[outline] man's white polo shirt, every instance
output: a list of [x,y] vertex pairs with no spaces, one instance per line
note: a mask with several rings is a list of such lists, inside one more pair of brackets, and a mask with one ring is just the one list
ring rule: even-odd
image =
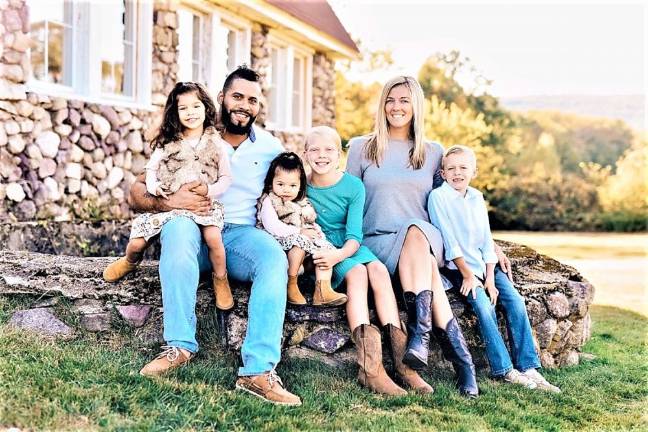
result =
[[225,207],[225,222],[237,224],[254,225],[256,221],[256,203],[262,192],[264,180],[271,161],[279,154],[285,150],[280,141],[268,132],[253,125],[248,138],[240,144],[236,150],[228,144],[226,150],[229,156],[233,180],[231,185],[219,199]]

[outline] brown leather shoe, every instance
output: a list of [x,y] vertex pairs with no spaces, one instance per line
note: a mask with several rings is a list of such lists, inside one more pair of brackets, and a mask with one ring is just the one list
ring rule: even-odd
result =
[[261,375],[251,376],[242,376],[237,379],[235,387],[237,389],[245,391],[266,401],[274,404],[283,405],[298,406],[302,404],[301,399],[297,396],[291,393],[284,388],[281,380],[274,370]]
[[140,371],[140,375],[149,376],[158,376],[172,369],[186,364],[194,356],[191,354],[187,355],[183,353],[183,351],[176,347],[168,346],[162,346],[163,350],[155,359],[144,366]]
[[313,306],[337,306],[345,304],[347,301],[347,297],[345,294],[336,292],[332,289],[330,280],[317,280],[315,284],[315,290],[313,296]]
[[216,302],[216,306],[218,309],[226,311],[232,309],[234,305],[234,301],[228,280],[227,272],[224,277],[219,277],[213,272],[213,288]]
[[391,324],[385,326],[390,339],[392,358],[395,370],[402,383],[411,389],[422,394],[430,394],[434,392],[433,387],[423,380],[418,373],[403,362],[403,357],[406,350],[407,340],[407,336],[403,330]]
[[396,384],[387,374],[383,366],[381,338],[380,331],[375,326],[368,324],[362,324],[353,330],[352,337],[357,349],[357,362],[359,366],[358,379],[361,384],[369,388],[375,392],[392,396],[401,396],[408,393]]
[[306,299],[305,299],[300,290],[297,283],[298,276],[288,276],[287,293],[287,299],[288,303],[296,305],[306,305],[307,303]]
[[132,263],[128,261],[126,257],[121,257],[107,266],[103,273],[103,277],[105,281],[110,282],[115,282],[119,280],[131,272],[136,269],[139,263]]

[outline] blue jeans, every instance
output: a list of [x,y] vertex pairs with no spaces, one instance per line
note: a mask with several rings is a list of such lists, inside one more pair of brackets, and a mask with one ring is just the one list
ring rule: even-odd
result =
[[[243,365],[238,371],[239,376],[257,375],[273,370],[280,360],[282,331],[286,305],[287,261],[286,255],[274,238],[267,233],[252,226],[225,223],[222,234],[227,260],[228,274],[234,279],[253,282],[248,307],[248,323],[246,336],[241,349]],[[162,287],[164,338],[167,344],[194,352],[198,350],[196,338],[196,318],[195,313],[196,295],[200,272],[211,270],[207,247],[202,239],[199,227],[187,217],[177,217],[166,223],[161,232],[160,280]]]
[[[466,298],[471,305],[477,317],[481,334],[486,346],[486,352],[493,377],[503,376],[513,368],[513,363],[516,369],[522,371],[541,367],[536,350],[524,300],[503,271],[497,266],[495,270],[495,286],[499,290],[498,303],[504,311],[513,360],[499,331],[495,309],[483,288],[476,289],[477,296],[475,300],[470,293]],[[450,270],[453,277],[449,277],[457,287],[457,281],[460,287],[462,278],[459,272],[458,279],[454,271]]]

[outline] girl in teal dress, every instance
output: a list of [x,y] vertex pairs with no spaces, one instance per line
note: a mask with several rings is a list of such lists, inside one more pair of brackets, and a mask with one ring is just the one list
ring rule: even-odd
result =
[[367,247],[362,246],[362,217],[364,209],[365,192],[363,184],[358,178],[342,172],[338,168],[341,151],[341,139],[334,129],[324,126],[317,126],[306,135],[305,150],[305,160],[312,169],[306,194],[317,213],[316,223],[320,225],[327,239],[336,248],[313,253],[313,263],[322,270],[333,269],[332,285],[338,289],[342,281],[346,282],[346,288],[348,299],[346,307],[347,317],[353,340],[357,348],[357,361],[360,367],[358,378],[361,384],[379,393],[391,395],[403,395],[408,393],[388,376],[382,363],[381,331],[369,322],[368,291],[371,288],[380,325],[384,327],[390,339],[396,375],[402,384],[420,393],[432,393],[433,389],[417,373],[402,362],[407,338],[402,328],[388,270]]

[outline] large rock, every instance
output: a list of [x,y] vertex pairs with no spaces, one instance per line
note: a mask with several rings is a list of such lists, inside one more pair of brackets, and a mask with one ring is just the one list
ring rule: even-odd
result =
[[42,336],[51,337],[56,337],[69,338],[74,334],[74,330],[56,317],[52,312],[50,308],[37,308],[26,310],[20,310],[13,313],[9,321],[9,325],[26,330],[34,332]]
[[[147,334],[146,343],[159,343],[162,330],[161,315],[158,311],[147,318],[128,318],[130,312],[148,316],[151,310],[160,311],[161,301],[157,261],[144,261],[136,271],[116,284],[105,283],[101,271],[116,258],[96,257],[83,258],[60,255],[45,255],[23,250],[0,250],[0,295],[33,295],[41,297],[66,297],[74,303],[81,327],[89,331],[104,332],[119,327],[119,321],[111,318],[113,307],[131,325],[136,327],[145,321],[141,334]],[[579,360],[578,351],[590,337],[591,321],[584,305],[589,309],[593,291],[590,284],[573,269],[523,246],[501,242],[502,246],[511,259],[516,277],[516,284],[533,313],[532,325],[540,348],[540,358],[545,367],[563,366]],[[6,249],[26,249],[81,255],[110,255],[123,253],[128,237],[128,226],[112,222],[100,224],[49,223],[45,224],[0,224],[0,243]],[[349,332],[343,307],[326,309],[288,306],[284,323],[284,346],[290,345],[292,353],[314,352],[310,348],[330,353],[321,353],[312,355],[334,363],[351,356],[353,348],[340,348],[348,344]],[[246,333],[249,285],[232,282],[236,303],[233,310],[223,316],[227,335],[226,343],[233,349],[239,349]],[[458,295],[449,292],[449,299],[454,310],[462,311],[458,317],[478,368],[486,366],[483,343],[478,332],[475,316]],[[213,294],[204,281],[198,291],[196,312],[201,323],[214,321]],[[549,299],[562,298],[556,292],[567,298],[567,317],[563,308],[543,308]],[[312,278],[300,277],[300,286],[308,299],[312,294]],[[437,344],[432,342],[431,361],[440,362],[441,354]],[[154,244],[147,252],[149,257],[159,252],[158,245]],[[504,322],[502,314],[498,313],[500,323]],[[572,303],[580,306],[572,311]]]

